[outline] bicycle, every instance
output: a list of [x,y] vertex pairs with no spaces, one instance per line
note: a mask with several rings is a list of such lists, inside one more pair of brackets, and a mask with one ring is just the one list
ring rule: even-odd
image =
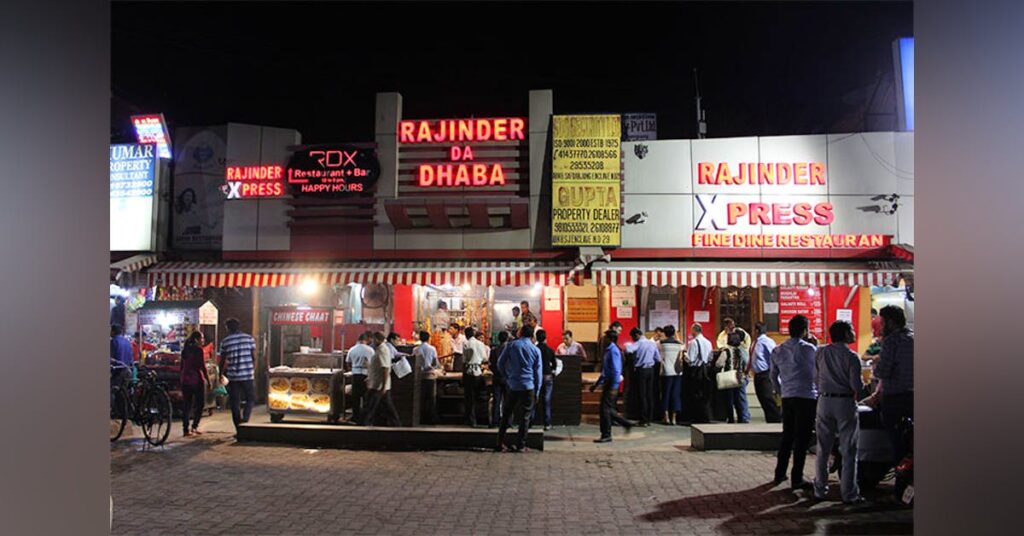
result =
[[[153,446],[162,445],[168,437],[172,426],[173,410],[169,395],[163,383],[157,380],[156,372],[141,366],[133,365],[132,369],[137,377],[133,379],[127,375],[120,381],[111,387],[110,419],[118,422],[115,429],[112,425],[110,442],[120,439],[129,420],[136,426],[141,428],[147,442]],[[129,369],[129,367],[111,359],[111,369]]]

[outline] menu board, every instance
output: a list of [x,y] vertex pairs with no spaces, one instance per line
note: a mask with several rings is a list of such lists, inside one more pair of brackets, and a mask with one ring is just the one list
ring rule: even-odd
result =
[[788,330],[788,323],[795,315],[803,315],[809,319],[809,331],[820,341],[824,342],[824,312],[822,290],[817,287],[779,287],[779,316],[780,326],[783,331]]
[[567,300],[568,304],[566,317],[568,322],[598,322],[598,302],[597,298],[579,298],[569,297]]

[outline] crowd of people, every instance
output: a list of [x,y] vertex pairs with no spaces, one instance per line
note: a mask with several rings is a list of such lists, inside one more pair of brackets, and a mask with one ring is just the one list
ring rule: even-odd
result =
[[[799,314],[788,321],[788,340],[778,345],[767,333],[765,323],[755,323],[756,339],[730,319],[724,319],[715,349],[698,322],[692,325],[684,343],[672,325],[660,327],[650,340],[636,327],[629,332],[630,341],[620,347],[621,323],[613,322],[603,336],[601,374],[590,390],[601,389],[599,444],[612,441],[612,423],[630,430],[633,426],[684,425],[714,421],[748,423],[751,419],[746,390],[751,376],[766,422],[784,424],[774,477],[776,485],[789,480],[793,489],[812,489],[816,499],[827,493],[828,455],[819,455],[813,485],[804,480],[804,462],[814,430],[817,436],[819,453],[830,453],[836,442],[843,461],[841,491],[844,502],[862,502],[857,484],[858,401],[865,392],[861,359],[849,346],[857,341],[851,323],[836,320],[829,328],[829,344],[821,346],[809,333],[809,319]],[[448,329],[449,356],[461,367],[466,425],[477,426],[478,404],[489,403],[489,425],[498,428],[498,450],[526,450],[526,434],[533,420],[542,420],[545,430],[551,429],[554,380],[560,369],[559,356],[574,355],[586,358],[584,347],[566,330],[561,344],[554,351],[547,343],[547,336],[524,301],[509,328],[500,332],[493,350],[478,329],[451,324]],[[888,305],[879,312],[872,310],[872,332],[876,338],[866,357],[872,363],[875,385],[861,403],[878,409],[892,445],[894,465],[907,454],[898,428],[904,419],[913,417],[913,338],[902,309]],[[400,426],[400,417],[391,398],[391,370],[396,362],[406,357],[395,347],[398,335],[366,331],[348,351],[345,360],[351,370],[352,424]],[[249,420],[256,400],[254,381],[256,343],[252,336],[241,331],[238,319],[226,320],[228,335],[220,342],[218,362],[236,428]],[[195,332],[187,340],[182,351],[183,435],[197,435],[206,386],[213,386],[204,364],[202,333]],[[446,373],[430,334],[423,330],[411,355],[419,384],[421,423],[437,423],[437,379]],[[134,363],[131,345],[120,325],[111,326],[111,360],[121,364],[119,375]],[[618,413],[617,402],[625,378],[624,353],[631,365],[630,396],[635,396],[641,417],[635,424]],[[488,402],[483,402],[485,369],[493,376]],[[507,430],[518,423],[517,436],[506,444]]]

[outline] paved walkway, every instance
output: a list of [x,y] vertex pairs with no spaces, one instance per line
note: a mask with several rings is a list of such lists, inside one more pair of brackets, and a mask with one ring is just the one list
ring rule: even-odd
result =
[[[202,425],[207,434],[195,439],[182,439],[177,427],[166,447],[144,450],[138,438],[120,441],[112,446],[111,469],[115,513],[113,534],[394,534],[402,532],[421,534],[588,534],[592,533],[751,534],[911,534],[913,513],[880,500],[864,507],[845,507],[834,501],[816,504],[787,490],[767,484],[775,461],[770,453],[730,452],[698,452],[690,450],[688,428],[655,426],[624,435],[617,429],[615,442],[596,446],[597,426],[558,427],[548,434],[544,453],[500,454],[485,452],[380,452],[306,449],[282,446],[236,444],[232,439],[230,416],[221,411]],[[809,478],[815,457],[809,456],[807,469]]]

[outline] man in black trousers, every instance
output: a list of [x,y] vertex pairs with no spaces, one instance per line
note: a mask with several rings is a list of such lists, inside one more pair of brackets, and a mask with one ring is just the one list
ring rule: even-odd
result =
[[775,391],[782,395],[783,435],[777,456],[774,483],[779,484],[785,481],[789,459],[792,454],[791,486],[794,490],[811,487],[803,477],[803,468],[815,423],[817,400],[816,363],[815,359],[817,348],[812,344],[804,340],[808,333],[809,321],[804,315],[796,315],[789,322],[789,339],[777,347],[771,355],[770,375]]

